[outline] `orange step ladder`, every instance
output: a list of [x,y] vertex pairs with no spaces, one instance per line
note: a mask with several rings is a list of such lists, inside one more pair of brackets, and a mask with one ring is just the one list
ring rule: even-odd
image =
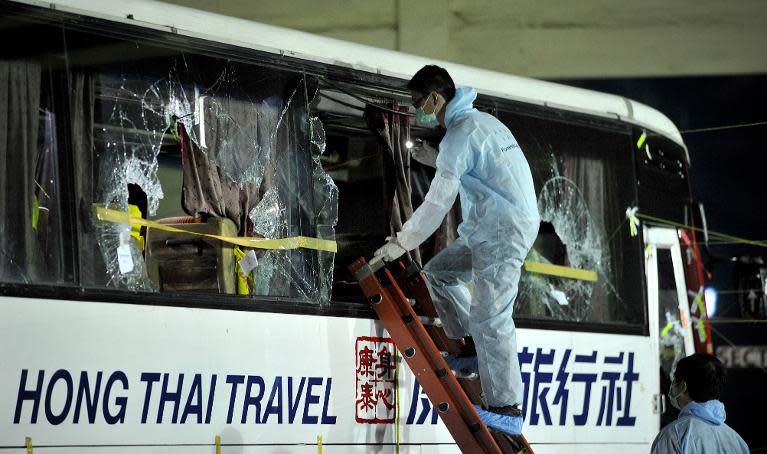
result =
[[465,342],[449,339],[442,330],[422,274],[412,265],[408,269],[401,260],[385,266],[383,261],[374,259],[369,263],[362,257],[348,267],[405,359],[420,385],[429,398],[462,452],[467,453],[523,453],[534,454],[524,436],[514,437],[489,431],[478,415],[472,404],[480,404],[481,385],[476,376],[458,379],[450,369],[440,351],[459,353]]

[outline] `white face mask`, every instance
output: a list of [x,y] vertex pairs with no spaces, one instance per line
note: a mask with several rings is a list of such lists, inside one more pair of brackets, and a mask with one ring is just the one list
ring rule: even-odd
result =
[[675,395],[673,393],[673,389],[675,385],[673,383],[667,395],[672,406],[678,410],[681,410],[678,400],[679,397],[686,392],[686,384],[687,383],[681,382],[684,383],[684,389]]

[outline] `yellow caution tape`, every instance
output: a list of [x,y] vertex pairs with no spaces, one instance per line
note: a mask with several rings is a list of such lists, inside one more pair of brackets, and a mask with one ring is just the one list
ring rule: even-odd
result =
[[250,295],[250,287],[248,281],[248,275],[245,274],[239,262],[244,258],[246,254],[239,246],[234,246],[234,253],[236,262],[237,276],[237,291],[238,295]]
[[726,240],[731,244],[744,244],[767,248],[767,241],[753,240],[738,237],[710,230],[705,230],[701,228],[649,215],[641,213],[636,213],[637,218],[659,224],[682,228],[708,234],[712,238],[720,240]]
[[32,218],[32,229],[37,230],[38,223],[39,219],[39,201],[37,195],[34,195],[33,203]]
[[94,217],[100,221],[117,223],[129,225],[135,224],[151,228],[170,232],[181,233],[214,239],[235,245],[252,248],[275,250],[287,250],[300,248],[337,253],[337,245],[336,241],[309,237],[299,236],[280,239],[271,239],[248,237],[237,237],[200,233],[132,216],[128,213],[107,208],[97,204],[93,204]]
[[637,216],[638,207],[630,207],[626,209],[626,217],[629,223],[630,231],[630,237],[636,237],[638,233],[638,229],[640,222]]
[[[138,243],[140,251],[143,251],[145,246],[145,241],[143,236],[141,236],[141,225],[131,223],[131,236],[135,238]],[[139,207],[133,204],[128,204],[130,216],[139,218],[143,218],[142,213],[139,208]]]
[[595,282],[598,280],[598,276],[596,272],[592,271],[545,263],[528,261],[523,262],[525,270],[529,272],[573,279]]
[[704,301],[702,295],[703,287],[700,288],[695,298],[698,306],[699,316],[697,323],[698,332],[699,336],[701,342],[706,342],[707,338],[707,335],[705,327],[704,319],[707,313]]
[[645,143],[647,136],[646,131],[643,131],[639,138],[638,139],[636,144],[637,148],[637,149],[641,149],[643,144]]
[[700,290],[696,295],[696,299],[698,306],[700,316],[703,317],[706,313],[706,308]]
[[707,339],[707,336],[705,326],[703,319],[699,319],[697,323],[698,330],[700,341],[705,343]]

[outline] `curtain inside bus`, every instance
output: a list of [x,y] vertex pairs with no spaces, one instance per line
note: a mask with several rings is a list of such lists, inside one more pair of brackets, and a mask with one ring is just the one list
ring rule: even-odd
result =
[[35,173],[38,157],[38,141],[41,91],[41,67],[38,63],[19,61],[0,61],[0,187],[3,195],[0,200],[0,278],[4,281],[31,283],[38,282],[42,264],[37,232],[40,201],[36,195]]
[[94,128],[95,84],[94,79],[90,74],[78,71],[70,73],[70,83],[69,98],[71,154],[74,168],[79,170],[86,177],[74,179],[78,226],[77,233],[79,259],[79,273],[81,284],[88,286],[99,286],[106,285],[108,278],[95,234],[95,226],[92,221],[92,201],[95,200],[97,180],[93,174],[94,163],[96,159],[94,143]]
[[[386,211],[390,213],[389,234],[393,235],[400,231],[404,222],[412,216],[414,210],[423,200],[428,190],[434,171],[410,158],[410,151],[406,145],[407,140],[419,138],[439,141],[434,131],[418,127],[414,131],[409,117],[383,112],[368,105],[365,115],[369,128],[380,138],[388,157],[384,161],[384,179],[388,187],[387,199],[391,202]],[[408,252],[409,257],[420,266],[454,241],[457,237],[457,227],[460,222],[460,202],[457,198],[453,208],[447,214],[442,223],[433,236],[418,248]]]
[[[413,215],[410,160],[410,155],[405,143],[408,136],[410,126],[408,117],[384,112],[368,104],[364,113],[369,127],[380,138],[386,152],[386,159],[384,159],[384,178],[387,185],[387,195],[392,204],[389,209],[390,217],[390,235],[394,235],[401,230],[403,223]],[[416,249],[407,253],[410,259],[421,265],[420,251]],[[394,110],[399,108],[395,105],[390,106]]]

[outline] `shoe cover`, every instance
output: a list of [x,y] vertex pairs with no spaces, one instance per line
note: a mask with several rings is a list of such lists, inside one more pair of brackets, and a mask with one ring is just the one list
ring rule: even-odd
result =
[[484,424],[491,430],[504,433],[508,435],[515,436],[521,435],[523,423],[523,416],[510,416],[494,413],[484,409],[477,405],[474,406]]

